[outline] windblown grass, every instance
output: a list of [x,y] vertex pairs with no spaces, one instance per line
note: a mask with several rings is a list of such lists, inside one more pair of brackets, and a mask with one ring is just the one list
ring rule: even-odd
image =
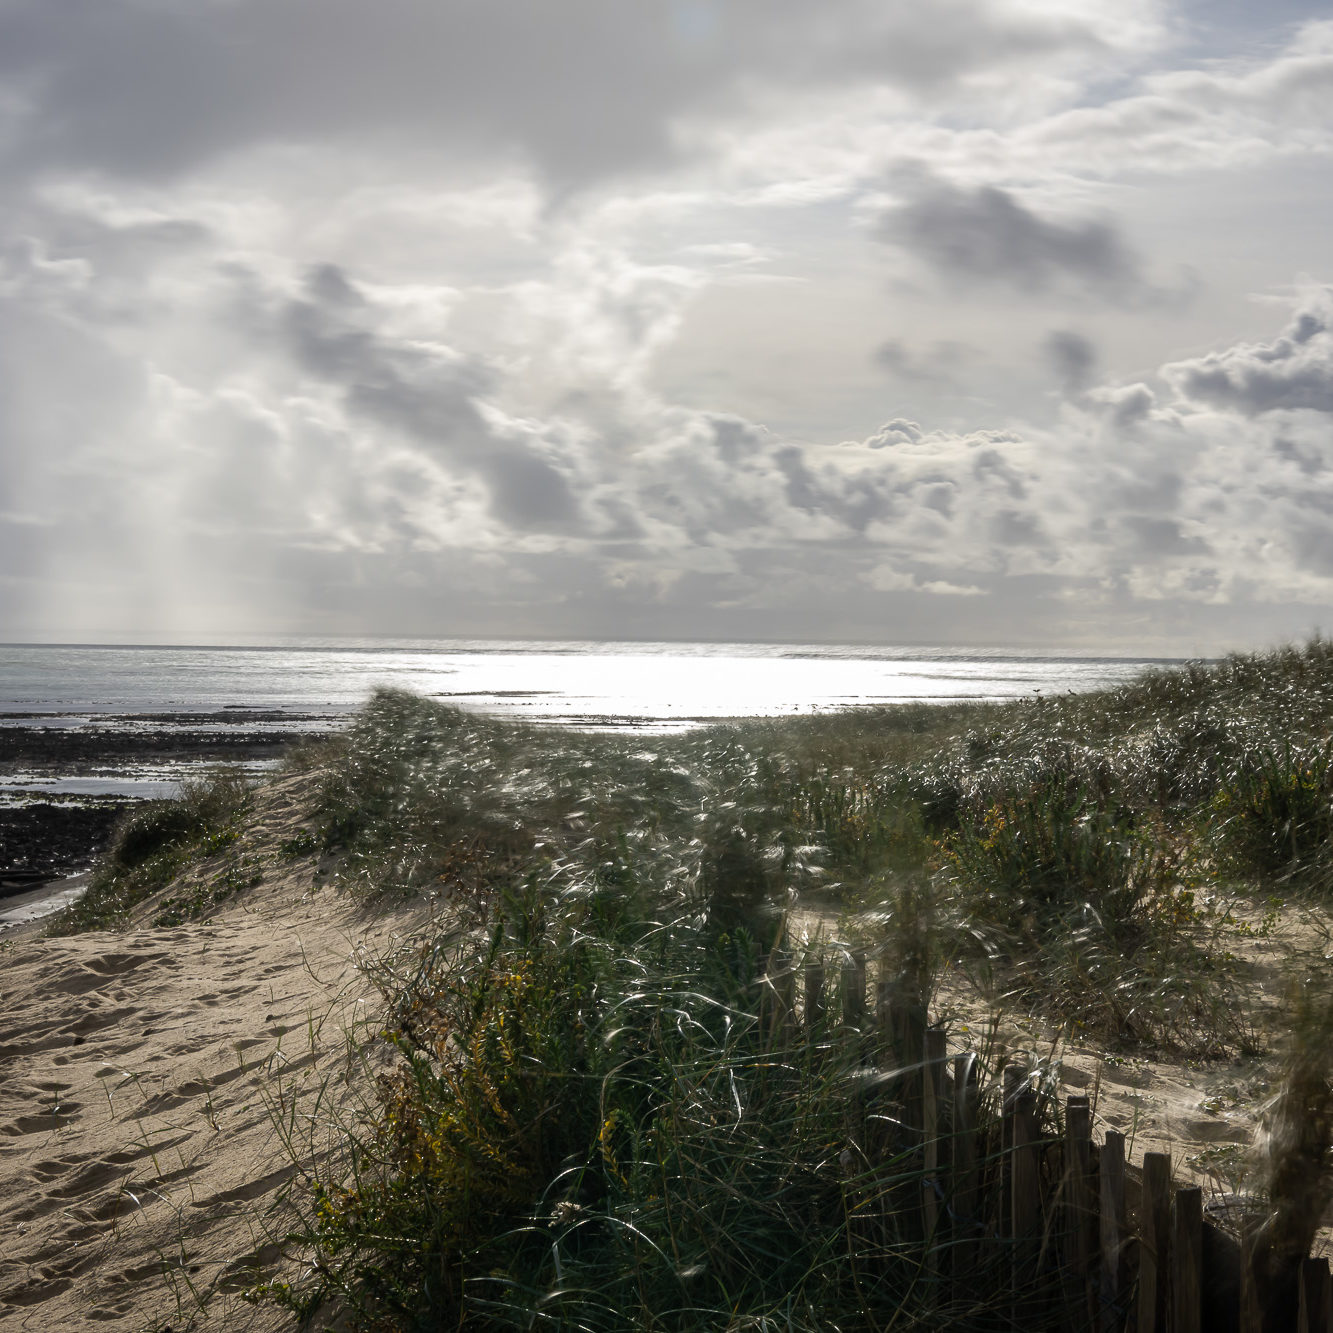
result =
[[[58,936],[126,924],[133,908],[169,884],[190,862],[220,852],[236,840],[250,797],[250,783],[238,769],[221,768],[204,777],[186,781],[176,800],[147,802],[127,813],[117,826],[108,849],[95,868],[88,889],[81,898],[52,916],[47,932]],[[233,882],[224,892],[233,892],[242,885]]]
[[1200,1054],[1247,1048],[1254,1040],[1240,998],[1243,983],[1225,939],[1233,895],[1305,892],[1328,880],[1332,798],[1333,652],[1318,639],[1305,647],[1158,672],[1101,694],[1009,704],[890,709],[716,728],[684,737],[644,739],[545,731],[473,716],[397,693],[379,694],[351,730],[327,781],[322,818],[324,843],[342,856],[342,882],[366,894],[427,891],[481,902],[527,875],[572,866],[663,890],[686,882],[712,896],[714,924],[743,913],[771,922],[796,897],[873,910],[902,883],[934,883],[940,911],[934,952],[1036,1010],[1105,1041],[1144,1043]]
[[[348,1129],[343,1169],[323,1174],[299,1240],[312,1262],[306,1282],[261,1292],[309,1316],[335,1310],[348,1328],[809,1329],[1012,1327],[1010,1261],[979,1274],[966,1299],[933,1279],[932,1238],[922,1231],[923,1160],[901,1114],[902,1071],[874,1074],[865,1033],[828,1023],[811,1038],[774,1022],[765,977],[793,904],[823,903],[855,913],[884,980],[920,1013],[943,972],[979,977],[994,993],[1101,1042],[1166,1048],[1194,1057],[1246,1049],[1257,1040],[1244,1006],[1245,975],[1229,949],[1233,896],[1325,892],[1329,863],[1333,648],[1321,642],[1164,673],[1100,694],[1000,706],[899,709],[725,727],[669,738],[582,735],[480,718],[399,692],[380,692],[341,740],[327,748],[315,841],[338,865],[336,881],[372,906],[387,895],[435,896],[452,926],[380,972],[387,1058],[366,1115]],[[233,831],[245,793],[194,794],[194,813],[161,808],[121,834],[84,919],[123,909]]]
[[[377,1103],[352,1134],[344,1174],[318,1181],[303,1241],[310,1257],[309,1281],[263,1291],[310,1319],[336,1309],[352,1329],[789,1329],[999,1329],[1011,1327],[1013,1259],[1004,1246],[982,1252],[968,1284],[948,1281],[952,1252],[928,1229],[922,1191],[938,1187],[915,1133],[904,1125],[904,1075],[883,1074],[869,1063],[871,1036],[829,1018],[806,1031],[782,1023],[760,1003],[763,950],[745,925],[710,925],[725,916],[694,886],[665,895],[567,866],[542,881],[516,886],[466,929],[430,943],[380,975],[397,1062],[379,1081]],[[999,1143],[984,1139],[982,1173],[997,1170]],[[964,1217],[957,1243],[972,1237]]]

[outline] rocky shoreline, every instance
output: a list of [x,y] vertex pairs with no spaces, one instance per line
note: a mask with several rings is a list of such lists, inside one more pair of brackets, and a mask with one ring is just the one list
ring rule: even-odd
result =
[[277,761],[294,743],[328,734],[337,719],[307,714],[227,708],[218,712],[75,716],[66,714],[0,713],[0,899],[88,869],[124,813],[145,798],[136,789],[155,786],[165,790],[194,771],[225,763],[259,767]]
[[36,801],[16,806],[0,807],[0,899],[85,869],[107,841],[124,808],[133,802],[107,800],[96,804],[40,802]]

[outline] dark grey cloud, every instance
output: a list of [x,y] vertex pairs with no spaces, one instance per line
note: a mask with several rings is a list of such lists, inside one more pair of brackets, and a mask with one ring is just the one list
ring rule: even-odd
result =
[[1196,536],[1186,536],[1179,522],[1174,519],[1132,514],[1123,517],[1122,522],[1132,535],[1133,544],[1142,552],[1153,556],[1211,554],[1211,549],[1206,542]]
[[290,304],[284,322],[297,363],[320,378],[340,386],[352,411],[393,427],[440,452],[468,456],[485,447],[491,436],[477,409],[475,400],[492,382],[483,364],[474,358],[454,357],[382,335],[376,328],[377,312],[337,266],[328,264],[315,267],[307,277],[305,296]]
[[1333,450],[1319,451],[1306,444],[1294,440],[1284,435],[1278,435],[1272,442],[1273,452],[1280,458],[1295,465],[1305,476],[1314,477],[1328,471],[1333,463]]
[[1012,509],[999,511],[991,520],[990,535],[993,542],[1000,547],[1039,547],[1045,545],[1047,541],[1039,521],[1035,515]]
[[31,165],[88,167],[131,176],[161,177],[257,142],[310,143],[352,137],[402,152],[459,148],[491,154],[512,148],[557,180],[575,182],[627,166],[639,169],[674,152],[672,125],[681,112],[739,104],[757,84],[794,91],[873,81],[938,92],[979,69],[1030,64],[1068,51],[1083,59],[1105,49],[1103,34],[1064,15],[1012,14],[986,0],[945,0],[926,11],[848,0],[813,6],[802,0],[706,0],[632,6],[617,0],[397,0],[371,5],[358,0],[10,0],[0,7],[0,76],[27,112],[19,119],[18,154]]
[[1051,332],[1043,341],[1042,351],[1066,395],[1075,395],[1087,389],[1093,381],[1098,363],[1097,349],[1091,340],[1075,331],[1059,329]]
[[1333,522],[1329,521],[1333,514],[1326,512],[1314,521],[1305,520],[1294,525],[1290,538],[1293,551],[1300,565],[1322,576],[1333,576]]
[[580,517],[580,509],[565,475],[549,461],[516,444],[502,443],[491,449],[482,463],[482,469],[490,484],[493,512],[498,519],[521,531],[547,531],[563,529],[574,525]]
[[1087,405],[1110,420],[1118,430],[1126,431],[1148,420],[1157,405],[1156,396],[1149,386],[1140,382],[1124,385],[1098,386],[1089,391],[1086,397]]
[[1018,500],[1027,498],[1027,487],[1021,474],[995,448],[982,448],[977,454],[973,463],[972,472],[978,481],[995,483],[1002,487],[1011,498]]
[[875,363],[890,374],[903,381],[944,385],[957,383],[961,372],[976,362],[979,355],[978,349],[961,341],[949,339],[938,340],[928,346],[916,348],[910,347],[901,339],[891,337],[879,345],[874,352]]
[[1333,413],[1333,288],[1326,288],[1310,297],[1281,336],[1270,342],[1240,344],[1203,357],[1174,363],[1163,372],[1179,393],[1196,402],[1249,414],[1292,408]]
[[889,210],[879,222],[879,237],[908,249],[949,280],[1005,283],[1026,291],[1040,291],[1060,282],[1073,282],[1119,300],[1140,300],[1148,289],[1139,261],[1112,224],[1103,220],[1065,222],[1047,219],[1025,206],[1010,192],[994,186],[966,188],[930,178],[917,188],[913,198]]
[[478,399],[494,387],[494,376],[480,360],[386,336],[377,329],[378,311],[339,267],[324,263],[308,273],[303,297],[289,304],[284,327],[298,365],[338,388],[350,413],[394,430],[430,455],[485,480],[495,518],[523,532],[565,528],[579,520],[580,508],[565,473],[539,451],[539,442],[499,437],[480,411]]

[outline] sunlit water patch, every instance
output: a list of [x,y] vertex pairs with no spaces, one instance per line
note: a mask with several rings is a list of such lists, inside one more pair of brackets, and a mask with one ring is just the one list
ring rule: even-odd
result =
[[376,686],[400,687],[486,712],[585,726],[630,725],[652,730],[675,729],[730,717],[769,716],[896,703],[1008,699],[1082,691],[1122,683],[1158,661],[1147,659],[1078,658],[923,649],[902,650],[801,645],[423,642],[408,644],[306,641],[298,644],[263,647],[0,646],[0,711],[97,716],[239,709],[276,709],[308,715],[305,727],[354,712]]

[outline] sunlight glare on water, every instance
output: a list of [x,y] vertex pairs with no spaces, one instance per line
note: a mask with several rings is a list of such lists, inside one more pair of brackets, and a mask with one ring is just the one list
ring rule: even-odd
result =
[[377,685],[397,687],[489,712],[581,724],[633,724],[655,730],[726,717],[765,716],[900,702],[1015,698],[1080,691],[1123,682],[1154,662],[1142,659],[1058,658],[945,650],[745,645],[430,642],[407,644],[308,641],[300,644],[264,647],[144,647],[0,645],[0,712],[107,713],[283,709],[330,716],[353,712]]

